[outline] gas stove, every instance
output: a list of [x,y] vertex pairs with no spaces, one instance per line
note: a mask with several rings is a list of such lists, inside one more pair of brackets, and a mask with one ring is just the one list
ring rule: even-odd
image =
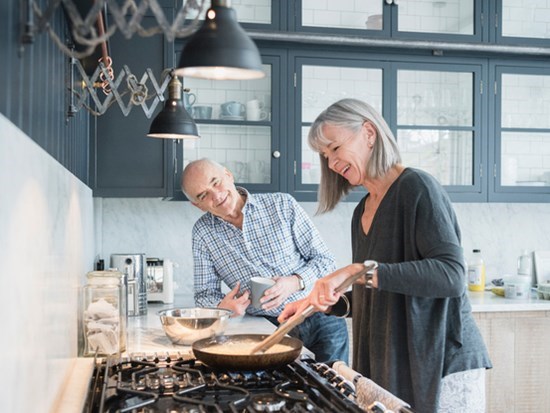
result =
[[167,412],[173,413],[232,412],[364,412],[354,400],[354,386],[326,364],[320,363],[308,358],[304,358],[275,369],[252,371],[223,371],[215,370],[188,355],[176,354],[149,354],[135,353],[127,357],[110,357],[96,361],[92,383],[87,399],[84,413],[102,413],[127,412],[138,413]]

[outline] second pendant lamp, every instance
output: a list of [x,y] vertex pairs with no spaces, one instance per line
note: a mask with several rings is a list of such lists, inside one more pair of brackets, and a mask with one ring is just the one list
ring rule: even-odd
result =
[[171,139],[196,139],[200,137],[198,131],[196,123],[186,109],[182,100],[182,85],[177,76],[173,74],[168,86],[169,92],[169,99],[165,102],[165,106],[154,119],[150,127],[150,132],[146,135],[149,137]]
[[265,77],[259,51],[253,40],[247,34],[238,22],[235,10],[230,7],[230,0],[212,0],[211,8],[207,10],[204,23],[198,31],[187,42],[181,54],[180,60],[175,72],[178,76],[223,80],[230,80],[259,79]]

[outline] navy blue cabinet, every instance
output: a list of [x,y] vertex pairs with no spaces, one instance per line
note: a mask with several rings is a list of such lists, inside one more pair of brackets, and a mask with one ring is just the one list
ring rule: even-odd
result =
[[[530,37],[522,37],[526,14],[513,15],[513,2],[493,0],[458,2],[425,2],[416,21],[412,2],[356,2],[361,9],[346,18],[346,10],[328,10],[307,9],[312,2],[297,1],[272,3],[271,13],[237,9],[244,26],[259,45],[268,77],[260,82],[213,81],[182,79],[184,85],[194,97],[192,112],[203,136],[198,142],[155,141],[145,137],[150,121],[139,112],[139,118],[122,118],[115,114],[98,118],[92,148],[94,163],[94,194],[101,196],[155,196],[184,199],[179,188],[181,169],[192,159],[210,157],[228,166],[237,176],[237,182],[254,192],[271,191],[289,192],[301,201],[315,201],[320,176],[318,158],[307,146],[307,130],[319,112],[340,98],[353,97],[367,100],[381,111],[395,134],[403,152],[405,164],[427,170],[439,179],[455,202],[550,202],[550,125],[545,124],[550,117],[550,94],[547,90],[550,49],[540,30]],[[144,61],[158,72],[177,63],[183,40],[170,45],[163,41],[139,39],[139,46],[126,48],[124,58],[132,62]],[[246,116],[246,107],[259,100],[261,116]],[[223,113],[222,106],[236,101],[239,114]],[[364,193],[359,189],[347,198],[354,201]],[[262,14],[260,22],[248,17]],[[366,7],[374,3],[378,9]]]
[[[91,147],[91,184],[94,196],[99,197],[167,197],[171,195],[173,184],[173,174],[170,166],[173,162],[173,147],[171,141],[147,137],[150,125],[154,117],[162,109],[163,103],[159,104],[154,114],[148,119],[140,106],[134,106],[126,117],[115,102],[103,115],[96,117],[92,128]],[[139,80],[149,67],[159,83],[168,58],[173,52],[173,44],[166,42],[161,35],[146,37],[134,36],[128,41],[118,31],[110,39],[110,54],[112,56],[115,79],[125,64]],[[145,24],[153,24],[155,21],[153,17],[144,17]],[[127,103],[130,97],[126,94],[123,98]],[[147,85],[152,88],[150,81]]]

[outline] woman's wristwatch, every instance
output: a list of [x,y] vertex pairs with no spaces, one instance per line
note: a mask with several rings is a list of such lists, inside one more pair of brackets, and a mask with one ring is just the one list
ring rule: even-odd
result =
[[365,282],[366,280],[365,287],[368,288],[373,288],[373,278],[374,272],[378,267],[378,262],[373,260],[367,260],[362,264],[366,267],[371,267],[367,272],[365,276]]

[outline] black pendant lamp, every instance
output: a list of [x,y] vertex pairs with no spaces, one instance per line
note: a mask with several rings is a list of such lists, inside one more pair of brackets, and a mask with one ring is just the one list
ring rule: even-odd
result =
[[184,106],[182,98],[182,85],[177,76],[173,74],[168,86],[169,92],[169,98],[165,103],[163,110],[156,116],[151,125],[148,137],[172,139],[195,139],[199,138],[197,126],[193,119],[187,111]]
[[259,79],[265,76],[258,48],[252,40],[238,23],[235,10],[230,7],[230,0],[211,0],[211,8],[207,11],[203,25],[187,42],[182,52],[176,74],[181,76],[221,80],[232,80]]

